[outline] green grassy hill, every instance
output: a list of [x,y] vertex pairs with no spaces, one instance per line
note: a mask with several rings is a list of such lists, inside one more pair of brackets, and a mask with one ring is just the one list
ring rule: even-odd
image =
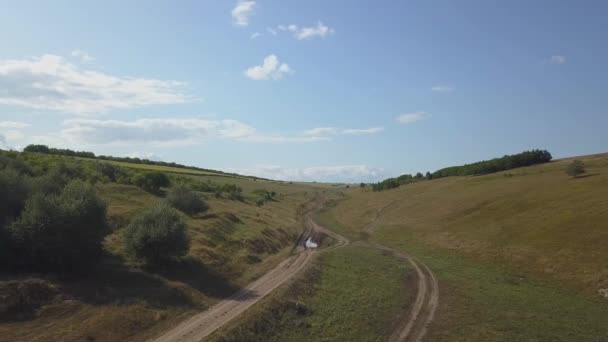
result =
[[[105,254],[100,264],[95,270],[84,275],[30,274],[0,274],[0,294],[9,298],[25,298],[18,312],[10,312],[0,315],[0,341],[92,340],[96,341],[143,340],[226,297],[276,265],[290,250],[302,229],[301,213],[306,203],[313,198],[316,192],[325,190],[326,186],[300,183],[296,184],[217,174],[210,175],[187,169],[111,162],[134,172],[146,172],[149,167],[168,174],[173,183],[179,183],[185,177],[198,182],[212,180],[216,185],[233,184],[242,189],[242,200],[234,200],[223,194],[201,193],[210,206],[210,211],[192,216],[182,215],[187,224],[191,242],[189,255],[180,262],[166,267],[149,268],[133,262],[125,255],[123,244],[125,227],[135,215],[163,199],[163,192],[156,194],[147,192],[136,186],[107,181],[96,181],[95,186],[99,195],[109,205],[107,214],[111,230],[104,243]],[[30,162],[36,170],[52,169],[55,164],[74,161],[85,170],[93,170],[99,161],[83,158],[25,153],[18,157]],[[259,193],[274,192],[276,196],[262,205],[255,204]]]
[[505,341],[522,340],[549,341],[596,341],[608,339],[608,300],[597,292],[608,286],[608,154],[579,157],[585,162],[587,173],[574,179],[565,173],[569,159],[482,176],[466,177],[452,177],[420,182],[381,192],[372,192],[369,187],[349,190],[345,198],[320,215],[320,220],[328,226],[354,238],[376,240],[420,257],[438,276],[441,288],[440,306],[429,340]]

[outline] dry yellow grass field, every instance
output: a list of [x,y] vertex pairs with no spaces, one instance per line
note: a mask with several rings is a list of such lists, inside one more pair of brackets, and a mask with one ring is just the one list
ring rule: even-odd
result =
[[376,240],[420,257],[438,276],[441,287],[441,307],[430,337],[434,340],[562,340],[571,341],[608,339],[608,299],[604,299],[598,291],[608,287],[608,174],[608,154],[580,157],[586,165],[587,173],[577,179],[566,175],[565,170],[571,159],[559,160],[546,164],[477,177],[452,177],[420,182],[381,192],[372,192],[369,188],[353,189],[330,209],[320,215],[321,222],[351,237]]

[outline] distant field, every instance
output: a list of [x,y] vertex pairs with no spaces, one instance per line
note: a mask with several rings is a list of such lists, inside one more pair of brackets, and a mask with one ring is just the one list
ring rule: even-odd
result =
[[319,216],[327,225],[354,238],[369,238],[416,255],[434,271],[440,282],[440,307],[428,340],[519,341],[598,341],[608,339],[608,300],[599,295],[598,290],[608,287],[608,154],[581,157],[587,167],[587,173],[579,178],[570,178],[564,171],[570,159],[483,176],[471,177],[452,177],[412,184],[388,191],[372,192],[367,189],[351,189],[344,199]]
[[322,254],[312,268],[296,280],[292,286],[283,288],[244,314],[242,318],[211,336],[211,341],[381,341],[387,339],[413,297],[411,286],[408,282],[411,269],[405,265],[403,261],[393,256],[362,245],[351,245]]
[[94,159],[78,157],[74,157],[82,160],[94,160],[102,162],[105,162],[120,166],[139,169],[145,170],[166,172],[173,173],[183,174],[202,175],[214,175],[226,177],[241,177],[239,176],[233,176],[215,172],[198,170],[194,169],[184,168],[171,167],[159,165],[141,164],[99,159]]

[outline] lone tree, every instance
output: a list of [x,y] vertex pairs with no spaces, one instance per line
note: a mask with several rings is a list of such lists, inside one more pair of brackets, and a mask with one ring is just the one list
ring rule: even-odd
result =
[[585,173],[585,169],[584,164],[581,160],[574,160],[567,166],[566,171],[567,174],[573,177],[577,177],[581,174]]
[[187,186],[183,185],[177,185],[169,189],[166,199],[169,204],[175,208],[180,210],[188,215],[192,215],[200,212],[204,212],[209,209],[209,205],[196,193],[190,190]]
[[189,247],[189,239],[186,228],[186,224],[178,212],[167,204],[162,202],[157,205],[143,212],[134,218],[125,231],[125,251],[132,257],[149,265],[155,265],[176,258],[184,256],[188,253]]

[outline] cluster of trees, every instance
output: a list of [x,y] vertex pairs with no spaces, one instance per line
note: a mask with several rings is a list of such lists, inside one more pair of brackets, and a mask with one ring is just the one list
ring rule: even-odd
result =
[[47,174],[37,174],[33,167],[14,156],[1,154],[0,159],[0,221],[0,267],[7,269],[29,271],[50,271],[69,272],[84,269],[99,258],[101,254],[103,240],[108,231],[106,220],[106,205],[97,195],[95,190],[91,185],[76,177],[75,170],[60,163]]
[[429,172],[427,172],[425,177],[422,173],[419,172],[414,175],[409,174],[405,174],[398,177],[392,178],[387,179],[377,183],[372,184],[372,191],[381,191],[396,188],[402,185],[417,182],[423,180],[429,180],[433,178],[432,174]]
[[[150,190],[170,185],[166,175],[160,176],[154,173],[137,173],[129,177],[129,172],[117,166],[91,162],[84,163],[79,161],[65,162],[56,159],[54,164],[40,158],[24,158],[24,154],[0,151],[0,269],[7,271],[26,271],[70,273],[89,269],[103,256],[103,241],[109,230],[107,222],[106,205],[98,195],[93,184],[101,178],[111,181],[139,179],[143,177],[142,184]],[[178,210],[190,215],[208,210],[209,206],[199,194],[184,186],[178,185],[167,190],[167,197],[135,217],[125,230],[125,250],[135,260],[148,264],[154,264],[186,255],[190,246],[186,224]]]
[[46,145],[32,144],[24,147],[24,152],[32,152],[57,155],[61,155],[106,160],[130,163],[162,166],[178,168],[191,169],[200,171],[216,173],[231,176],[239,176],[238,174],[228,173],[221,171],[189,166],[172,162],[155,161],[146,159],[127,157],[118,157],[101,155],[97,156],[92,152],[80,151],[75,151],[68,149],[64,149],[50,148]]
[[529,151],[525,151],[521,153],[512,155],[506,155],[502,157],[460,166],[455,166],[442,169],[436,171],[432,174],[434,178],[453,176],[477,175],[493,173],[510,169],[544,163],[551,161],[552,155],[546,150],[533,150]]
[[452,176],[480,175],[502,171],[520,167],[544,163],[551,161],[552,156],[547,150],[533,150],[511,155],[506,155],[500,158],[468,164],[441,169],[432,173],[428,172],[424,175],[419,172],[415,175],[405,174],[395,178],[390,178],[374,184],[372,184],[373,191],[381,191],[396,188],[402,185],[424,180]]

